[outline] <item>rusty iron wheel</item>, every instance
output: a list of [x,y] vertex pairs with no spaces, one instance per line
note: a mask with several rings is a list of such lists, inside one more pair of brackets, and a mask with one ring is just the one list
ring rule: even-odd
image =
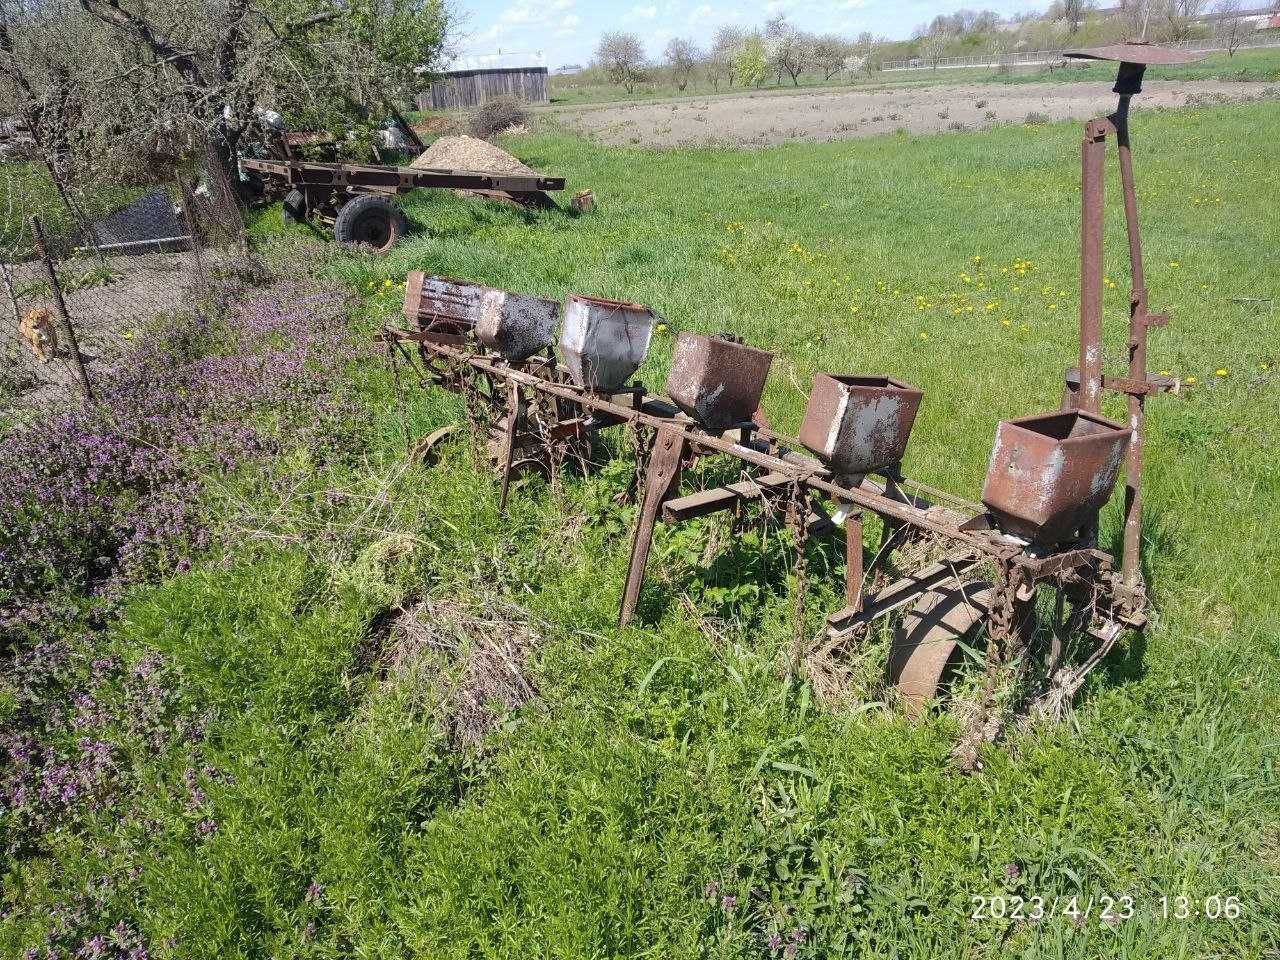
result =
[[334,225],[334,234],[337,241],[345,245],[368,246],[380,254],[389,251],[407,231],[407,223],[404,213],[391,199],[375,194],[363,194],[347,202],[339,212]]
[[443,441],[455,433],[458,429],[458,425],[450,425],[438,429],[415,443],[410,452],[410,459],[427,467],[433,466],[438,462],[440,453],[439,448]]
[[919,716],[928,704],[943,691],[959,659],[962,640],[974,634],[988,613],[995,589],[989,582],[974,581],[956,586],[940,588],[926,592],[897,625],[889,658],[889,680],[895,685],[911,716]]

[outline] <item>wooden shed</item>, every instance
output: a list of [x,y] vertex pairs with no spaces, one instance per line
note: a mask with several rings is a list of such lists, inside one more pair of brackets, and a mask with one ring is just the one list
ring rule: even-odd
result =
[[487,100],[502,95],[514,96],[532,103],[549,102],[548,69],[540,55],[497,55],[462,58],[452,64],[428,91],[419,96],[418,109],[435,111],[475,107]]

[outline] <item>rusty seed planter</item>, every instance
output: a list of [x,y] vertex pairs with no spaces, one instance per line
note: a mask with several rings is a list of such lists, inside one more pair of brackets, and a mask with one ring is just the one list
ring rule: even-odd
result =
[[1081,411],[1065,411],[1000,422],[981,499],[1001,530],[1040,546],[1052,546],[1076,534],[1102,508],[1111,496],[1133,432],[1121,424]]
[[869,376],[817,374],[799,434],[799,441],[832,469],[837,476],[852,477],[883,471],[901,463],[923,394],[920,390],[887,376]]
[[[622,387],[643,362],[654,327],[653,311],[636,304],[570,295],[559,338],[563,367],[546,358],[519,365],[470,347],[388,329],[384,335],[401,346],[417,342],[425,363],[443,363],[507,388],[509,425],[518,421],[522,395],[539,397],[562,412],[540,435],[551,451],[554,439],[623,424],[653,441],[639,444],[645,479],[619,621],[634,619],[655,526],[764,502],[783,510],[797,539],[795,643],[817,687],[823,687],[822,664],[834,661],[878,619],[900,616],[887,668],[904,702],[914,713],[938,694],[967,632],[985,622],[988,647],[986,688],[970,729],[990,730],[1000,668],[1012,657],[1028,677],[1031,610],[1041,589],[1055,595],[1038,695],[1045,703],[1063,703],[1128,629],[1141,629],[1147,620],[1147,593],[1140,574],[1140,489],[1145,398],[1175,386],[1145,373],[1146,330],[1168,320],[1147,311],[1127,130],[1127,110],[1146,63],[1175,62],[1183,55],[1138,43],[1074,54],[1122,61],[1116,88],[1121,103],[1114,115],[1087,123],[1083,154],[1080,369],[1067,372],[1063,411],[1000,423],[983,496],[985,507],[902,477],[901,463],[922,393],[889,376],[818,375],[798,442],[747,421],[761,394],[771,355],[761,350],[682,334],[667,387],[675,406],[647,393],[641,384]],[[1105,376],[1101,369],[1101,150],[1110,132],[1119,140],[1133,283],[1128,377]],[[829,533],[836,526],[821,500],[846,517],[848,606],[832,614],[809,647],[803,647],[804,545],[808,535]],[[863,594],[863,511],[877,514],[885,531],[871,570],[886,568],[902,543],[929,537],[943,546],[940,558]],[[1098,548],[1096,514],[1108,500],[1123,461],[1126,466],[1124,563]],[[745,480],[680,496],[681,474],[690,458],[729,455],[741,464]],[[1107,389],[1129,397],[1129,428],[1100,417],[1099,398]],[[1082,662],[1064,665],[1074,644],[1089,636],[1097,642]],[[802,441],[819,459],[797,452]]]
[[758,407],[774,354],[720,337],[710,337],[683,331],[678,335],[665,391],[679,409],[710,431],[723,431],[750,421]]

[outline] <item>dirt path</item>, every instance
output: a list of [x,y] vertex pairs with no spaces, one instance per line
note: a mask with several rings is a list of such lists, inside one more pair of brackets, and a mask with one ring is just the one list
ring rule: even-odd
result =
[[[981,129],[997,125],[1037,120],[1085,119],[1108,112],[1116,101],[1107,84],[1049,82],[1009,85],[980,84],[806,94],[720,97],[678,102],[636,103],[557,110],[554,120],[569,129],[606,144],[657,147],[692,146],[759,146],[798,141],[827,142],[903,130],[919,134],[955,129]],[[1135,110],[1242,101],[1280,93],[1275,84],[1210,80],[1191,81],[1149,80],[1135,103]]]

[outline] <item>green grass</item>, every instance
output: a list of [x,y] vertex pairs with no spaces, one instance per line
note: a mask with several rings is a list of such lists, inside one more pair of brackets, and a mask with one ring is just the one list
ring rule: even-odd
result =
[[[1095,82],[1111,80],[1115,74],[1115,64],[1101,62],[1082,62],[1067,69],[1049,70],[1042,66],[1019,67],[1007,75],[999,75],[994,68],[979,67],[881,72],[869,77],[862,73],[850,79],[825,81],[821,76],[802,74],[798,87],[785,78],[782,84],[747,90],[721,85],[719,91],[706,82],[693,83],[682,93],[672,85],[650,84],[640,86],[630,95],[620,86],[596,81],[578,82],[572,77],[551,77],[551,102],[553,107],[638,101],[666,100],[693,97],[782,95],[828,91],[867,91],[895,88],[977,83],[1014,84],[1037,82]],[[1198,63],[1154,68],[1147,73],[1149,82],[1164,80],[1195,80],[1280,81],[1280,48],[1242,49],[1230,57],[1224,52],[1209,53]]]
[[[492,477],[455,443],[434,470],[402,469],[404,443],[458,417],[456,401],[437,390],[398,391],[375,366],[360,376],[369,409],[367,459],[325,472],[305,469],[282,510],[269,489],[250,495],[264,529],[284,534],[308,531],[308,497],[333,488],[394,507],[385,525],[415,537],[412,570],[376,587],[350,575],[352,556],[322,553],[312,534],[271,547],[238,540],[225,559],[136,594],[108,641],[128,662],[154,647],[170,657],[191,703],[210,716],[204,758],[235,777],[206,787],[217,834],[197,843],[179,813],[183,756],[138,757],[154,783],[154,829],[99,823],[58,839],[53,856],[10,870],[6,883],[29,908],[0,921],[0,952],[14,956],[45,923],[37,906],[105,871],[140,866],[126,902],[161,957],[761,957],[769,931],[810,930],[799,956],[1270,957],[1280,934],[1280,847],[1276,717],[1280,709],[1280,566],[1276,562],[1280,353],[1273,312],[1236,298],[1279,298],[1276,142],[1280,142],[1280,103],[1148,114],[1134,132],[1152,303],[1173,317],[1153,338],[1150,365],[1196,381],[1150,404],[1145,542],[1156,611],[1150,630],[1119,649],[1088,685],[1069,723],[1014,732],[968,777],[947,763],[957,723],[941,713],[918,725],[876,703],[831,711],[779,667],[789,636],[785,549],[727,548],[711,572],[697,558],[717,522],[661,533],[637,627],[614,627],[631,515],[611,502],[627,465],[555,490],[523,485],[501,518]],[[649,302],[669,320],[641,376],[660,386],[677,330],[731,331],[778,353],[763,406],[782,429],[796,429],[814,371],[889,372],[927,391],[905,465],[910,475],[976,496],[997,419],[1055,408],[1075,346],[1079,127],[1062,124],[920,138],[898,136],[755,151],[608,149],[556,134],[513,141],[523,160],[597,192],[594,215],[530,214],[430,191],[407,200],[415,234],[385,259],[342,258],[335,269],[364,298],[363,329],[398,315],[398,281],[416,268],[559,298],[572,291]],[[526,605],[547,637],[530,668],[539,700],[505,720],[480,754],[450,752],[428,689],[366,668],[378,611],[407,588],[466,604],[497,592]],[[1113,371],[1123,351],[1126,306],[1121,213],[1108,211],[1107,341]],[[1004,892],[1064,898],[1041,924],[968,920],[972,896]],[[1079,930],[1060,913],[1069,897],[1134,896],[1137,913],[1113,930],[1093,918]],[[1239,896],[1246,914],[1239,920],[1161,919],[1160,897]],[[837,599],[840,569],[814,560],[813,622]],[[703,581],[755,576],[759,594],[722,603]],[[678,601],[683,592],[725,622],[705,632]],[[711,882],[740,899],[731,915],[706,891]],[[261,237],[277,233],[268,210],[254,227]],[[372,520],[348,532],[360,549]]]

